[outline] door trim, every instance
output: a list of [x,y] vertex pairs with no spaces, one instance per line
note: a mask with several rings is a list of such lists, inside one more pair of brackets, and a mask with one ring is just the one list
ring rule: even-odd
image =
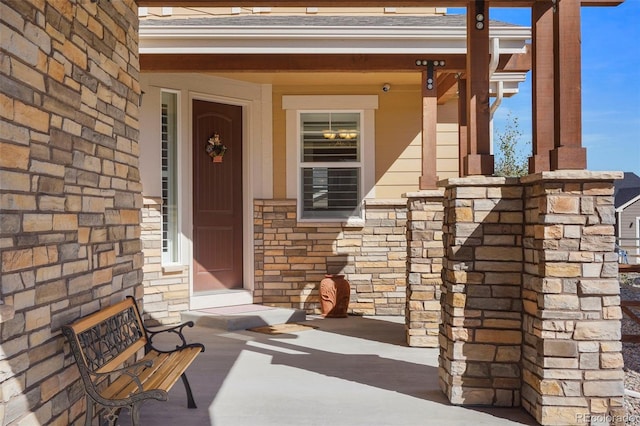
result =
[[[271,86],[257,85],[260,89],[258,98],[244,99],[192,91],[188,92],[186,107],[188,111],[186,115],[189,124],[185,142],[182,147],[186,147],[182,161],[184,171],[193,169],[192,145],[193,134],[192,123],[192,100],[200,100],[238,106],[242,107],[243,135],[242,143],[243,157],[242,161],[243,187],[243,290],[226,290],[203,295],[194,295],[193,286],[193,173],[185,175],[182,185],[184,197],[181,203],[183,207],[183,228],[187,243],[186,257],[189,263],[189,295],[190,309],[248,304],[253,303],[254,281],[254,247],[253,202],[254,197],[272,197],[272,179],[261,179],[266,172],[272,177],[272,166],[264,161],[272,162],[271,101]],[[268,181],[269,187],[257,187],[255,180]],[[253,167],[259,162],[261,167]]]
[[[193,173],[190,173],[188,179],[190,188],[188,192],[189,202],[184,206],[189,206],[189,213],[185,215],[188,220],[189,260],[189,289],[190,309],[198,309],[243,303],[250,298],[252,303],[252,295],[254,288],[254,269],[253,264],[254,260],[253,225],[253,204],[252,200],[253,188],[251,172],[251,150],[247,149],[247,143],[249,145],[251,128],[249,119],[250,115],[251,102],[242,100],[195,92],[190,92],[188,99],[189,139],[192,147],[193,133],[192,123],[193,117],[193,101],[198,100],[238,106],[242,107],[242,127],[243,131],[242,146],[242,164],[243,186],[242,190],[243,210],[243,219],[242,223],[243,231],[243,290],[222,290],[202,295],[195,295],[193,289],[194,284],[193,245]],[[192,153],[190,151],[187,170],[193,170],[193,160]],[[238,301],[238,294],[242,295]]]
[[[189,136],[187,140],[193,147],[193,101],[197,100],[237,106],[242,107],[242,175],[243,179],[242,186],[242,260],[243,290],[222,290],[201,295],[195,295],[193,288],[194,267],[193,258],[193,173],[187,179],[190,188],[185,194],[188,199],[183,202],[182,206],[189,206],[189,213],[184,215],[188,222],[186,229],[188,233],[189,247],[189,301],[190,309],[200,309],[211,307],[226,306],[241,303],[251,303],[253,299],[254,279],[253,220],[253,187],[251,183],[252,177],[247,175],[251,173],[251,150],[246,148],[251,137],[250,114],[251,102],[244,100],[191,91],[188,97],[188,110]],[[190,149],[189,158],[185,159],[188,163],[186,170],[193,170],[193,162],[192,149]],[[241,295],[240,300],[237,295]]]
[[[194,258],[193,263],[194,297],[226,290],[238,291],[244,289],[244,235],[245,231],[243,169],[243,107],[229,104],[192,99],[191,103],[193,108],[192,130],[199,135],[192,140],[193,148],[193,205],[194,234],[193,238]],[[225,156],[223,164],[219,166],[213,165],[211,157],[202,154],[203,141],[209,140],[213,132],[219,132],[223,142],[231,152]]]
[[[141,146],[153,147],[160,136],[160,90],[170,90],[179,94],[179,138],[177,183],[178,187],[179,223],[179,260],[173,267],[182,266],[185,271],[184,283],[188,285],[185,295],[191,309],[213,307],[220,303],[231,305],[240,304],[237,300],[224,301],[222,297],[192,300],[192,265],[193,253],[191,240],[193,231],[192,171],[192,125],[191,103],[193,98],[220,103],[226,103],[243,107],[243,154],[244,216],[249,222],[243,224],[243,267],[245,296],[242,303],[252,303],[254,284],[253,199],[273,199],[273,174],[272,85],[253,83],[200,73],[159,73],[142,73],[140,77],[142,86],[147,92],[141,112],[141,123],[149,123],[153,127],[141,133]],[[159,174],[160,157],[158,152],[152,151],[147,159],[152,168],[143,172],[147,173],[147,180],[151,182],[160,181]],[[159,184],[145,191],[146,195],[160,194]]]

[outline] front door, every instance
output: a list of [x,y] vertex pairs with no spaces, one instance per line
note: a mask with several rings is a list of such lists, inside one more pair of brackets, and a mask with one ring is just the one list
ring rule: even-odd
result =
[[[243,238],[242,167],[242,107],[198,100],[193,100],[193,221],[194,271],[193,292],[199,293],[230,289],[239,289],[243,288],[242,242]],[[221,162],[214,161],[207,151],[208,140],[217,134],[221,144],[227,147]]]

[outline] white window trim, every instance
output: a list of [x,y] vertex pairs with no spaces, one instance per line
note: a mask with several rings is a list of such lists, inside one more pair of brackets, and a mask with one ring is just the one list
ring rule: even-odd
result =
[[[162,97],[163,93],[169,93],[176,96],[176,141],[175,176],[172,177],[175,179],[176,197],[176,214],[175,218],[176,222],[176,240],[173,242],[176,247],[176,255],[174,260],[165,260],[162,244],[163,223],[161,214],[161,264],[163,268],[168,267],[179,267],[183,265],[183,251],[181,241],[182,230],[181,227],[181,213],[178,207],[180,204],[180,152],[181,142],[182,120],[181,108],[182,106],[182,100],[180,91],[166,88],[160,88],[160,102],[162,105]],[[162,170],[160,176],[162,179]],[[162,213],[162,205],[160,209]]]
[[[283,109],[286,110],[286,194],[288,199],[297,199],[298,209],[297,221],[302,222],[337,222],[344,223],[349,226],[364,226],[365,199],[375,198],[375,111],[378,107],[378,95],[326,95],[290,96],[284,95],[282,101]],[[300,168],[299,117],[301,112],[360,112],[362,117],[361,130],[361,192],[362,196],[361,205],[361,217],[354,217],[347,219],[301,219],[300,180]]]

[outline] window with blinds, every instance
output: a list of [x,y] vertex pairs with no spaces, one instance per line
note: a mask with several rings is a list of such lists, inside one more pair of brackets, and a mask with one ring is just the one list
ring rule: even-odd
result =
[[161,119],[161,190],[162,202],[161,208],[162,242],[162,263],[173,263],[178,262],[178,231],[177,208],[177,93],[162,92]]
[[300,152],[301,156],[300,160],[302,212],[302,219],[344,219],[361,215],[361,173],[362,169],[361,158],[361,114],[357,112],[312,112],[300,114]]

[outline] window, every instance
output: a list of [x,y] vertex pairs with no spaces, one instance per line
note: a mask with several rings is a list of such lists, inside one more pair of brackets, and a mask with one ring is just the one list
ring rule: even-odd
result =
[[365,198],[374,196],[374,111],[377,107],[377,96],[283,96],[283,107],[287,112],[287,197],[298,199],[298,219],[302,221],[338,221],[357,224],[362,222],[364,216],[363,207]]
[[177,127],[178,119],[177,115],[178,105],[178,97],[177,93],[162,91],[161,115],[161,184],[162,204],[161,208],[162,242],[162,264],[178,262],[178,221],[177,198]]
[[361,217],[361,196],[360,191],[361,183],[360,128],[361,116],[359,112],[312,112],[300,114],[300,174],[300,199],[302,200],[301,219],[347,219],[351,217]]

